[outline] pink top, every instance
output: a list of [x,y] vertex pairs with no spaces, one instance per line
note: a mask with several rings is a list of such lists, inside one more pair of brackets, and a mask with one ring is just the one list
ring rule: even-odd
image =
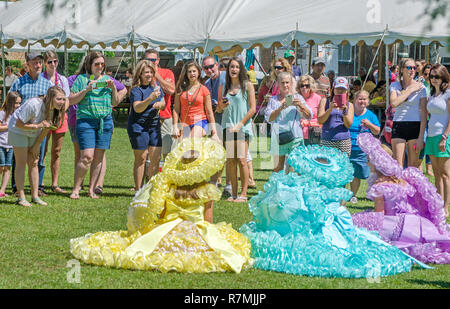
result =
[[313,113],[312,118],[311,120],[301,119],[301,124],[303,129],[303,133],[304,139],[308,139],[308,130],[309,126],[319,126],[318,119],[318,108],[322,97],[316,93],[313,93],[309,98],[305,98],[305,100],[307,104],[311,109]]

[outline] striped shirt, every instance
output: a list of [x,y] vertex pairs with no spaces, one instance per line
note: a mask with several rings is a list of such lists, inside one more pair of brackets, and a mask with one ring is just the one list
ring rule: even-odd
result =
[[26,74],[14,81],[9,91],[15,91],[20,93],[22,98],[22,102],[24,102],[31,98],[42,96],[46,96],[48,89],[53,86],[50,81],[49,81],[40,74],[37,79],[33,80],[27,72]]
[[[78,103],[77,114],[77,119],[100,119],[104,118],[112,113],[112,109],[111,105],[112,99],[111,97],[112,93],[112,89],[104,87],[106,88],[93,89],[86,94],[82,101]],[[87,86],[90,81],[89,75],[85,74],[80,74],[82,75],[78,75],[71,88],[71,93],[77,93],[87,88]],[[110,76],[105,75],[100,79],[96,82],[104,82],[110,79]]]

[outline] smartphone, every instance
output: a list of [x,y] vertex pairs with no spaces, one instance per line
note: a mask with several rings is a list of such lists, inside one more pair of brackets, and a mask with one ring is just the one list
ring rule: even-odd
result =
[[287,95],[286,96],[286,106],[292,106],[293,104],[293,95],[291,94]]
[[94,88],[98,89],[99,88],[103,88],[107,87],[108,83],[106,82],[97,82],[96,84],[95,82]]
[[347,100],[346,102],[347,96],[346,94],[336,94],[334,97],[334,99],[336,103],[339,106],[337,107],[342,107],[346,106]]

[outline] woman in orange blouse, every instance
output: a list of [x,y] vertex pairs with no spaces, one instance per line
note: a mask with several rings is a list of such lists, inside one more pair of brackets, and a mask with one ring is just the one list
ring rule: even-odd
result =
[[[211,137],[218,140],[214,117],[212,107],[210,93],[206,86],[202,85],[200,81],[201,68],[196,62],[192,61],[185,64],[182,71],[176,86],[175,104],[174,105],[173,116],[174,138],[187,137],[203,137],[208,134],[210,129]],[[181,131],[178,123],[179,121],[181,125]]]

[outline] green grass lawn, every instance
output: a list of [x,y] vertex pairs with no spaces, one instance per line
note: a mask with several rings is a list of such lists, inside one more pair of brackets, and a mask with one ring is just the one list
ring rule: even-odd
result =
[[[103,195],[99,200],[91,200],[83,191],[80,200],[74,201],[67,196],[51,194],[43,199],[49,203],[48,207],[36,206],[30,209],[15,205],[15,198],[10,196],[0,200],[0,288],[147,288],[158,289],[162,288],[183,289],[211,288],[222,289],[255,289],[344,288],[391,289],[406,288],[421,289],[450,288],[450,265],[437,266],[432,270],[424,270],[416,267],[410,272],[387,278],[381,278],[379,283],[371,283],[364,279],[329,279],[291,275],[252,269],[241,273],[197,274],[162,273],[154,271],[134,271],[93,266],[81,264],[80,283],[71,283],[66,279],[71,269],[66,266],[73,258],[69,251],[69,239],[100,231],[126,230],[128,205],[134,193],[129,190],[134,186],[132,172],[133,156],[126,131],[123,127],[116,127],[112,140],[111,150],[107,151],[108,166]],[[214,222],[227,221],[236,229],[253,218],[246,203],[234,204],[222,200],[214,204]],[[59,185],[69,191],[73,183],[73,150],[69,134],[66,134],[63,146],[60,179]],[[270,174],[270,156],[264,151],[258,157],[253,146],[254,171],[258,189],[250,189],[249,196],[255,195],[262,189]],[[373,206],[372,202],[363,197],[368,183],[363,182],[358,195],[359,203],[347,206],[351,213],[362,211]],[[45,184],[50,184],[49,156],[46,160],[47,171],[45,177]]]

